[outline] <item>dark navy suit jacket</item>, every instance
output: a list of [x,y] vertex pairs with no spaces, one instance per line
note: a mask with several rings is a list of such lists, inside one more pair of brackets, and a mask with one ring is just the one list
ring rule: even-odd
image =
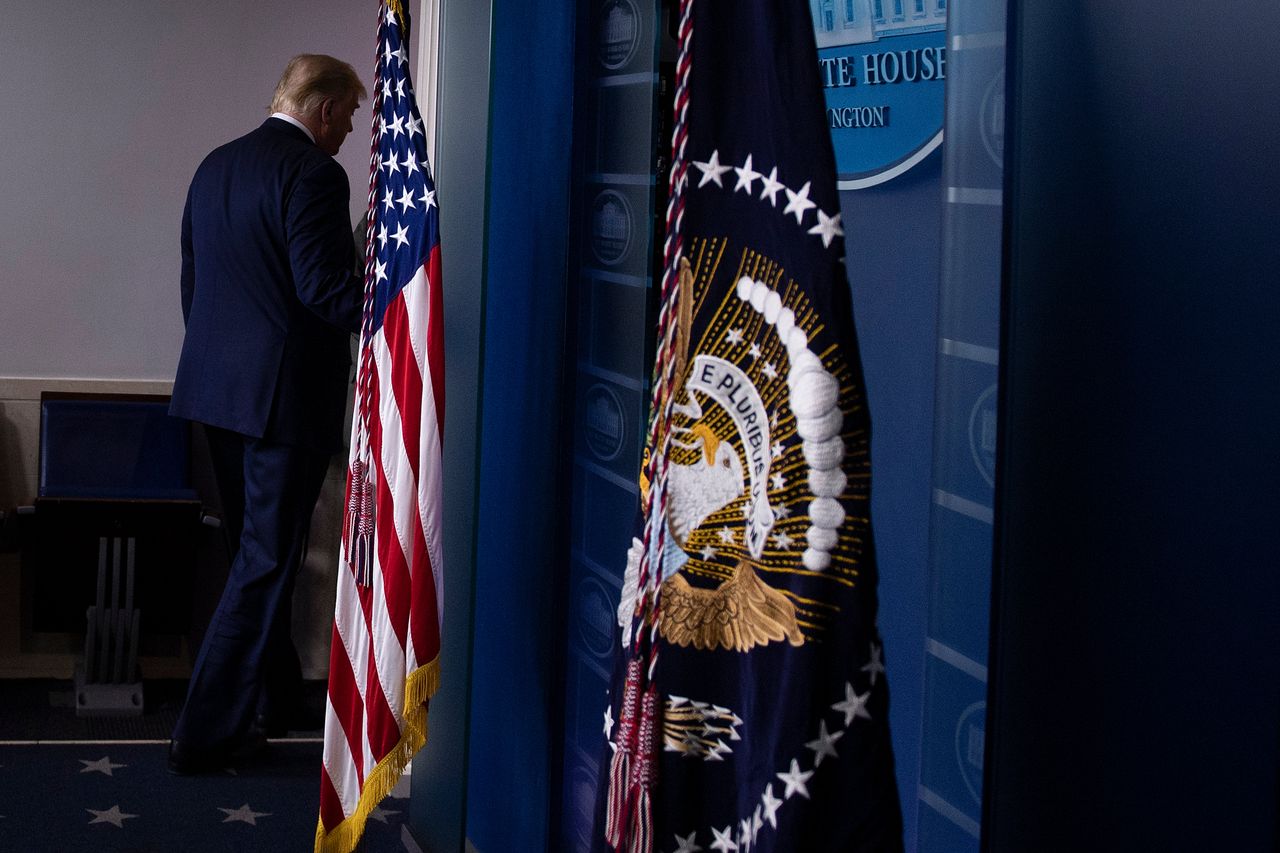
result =
[[359,329],[363,290],[349,218],[349,187],[344,168],[310,141],[304,131],[280,119],[269,118],[258,129],[213,151],[200,165],[191,184],[183,216],[181,294],[186,333],[173,389],[171,414],[259,438],[326,451],[340,448],[350,364],[349,334]]

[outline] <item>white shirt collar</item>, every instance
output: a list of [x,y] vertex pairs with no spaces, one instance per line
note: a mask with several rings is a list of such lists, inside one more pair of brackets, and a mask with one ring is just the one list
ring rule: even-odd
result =
[[274,112],[270,117],[285,121],[301,129],[314,144],[315,138],[311,130],[296,118],[283,112]]

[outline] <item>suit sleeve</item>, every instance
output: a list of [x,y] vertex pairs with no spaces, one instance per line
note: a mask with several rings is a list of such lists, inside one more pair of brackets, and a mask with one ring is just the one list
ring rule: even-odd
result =
[[180,285],[181,303],[184,325],[189,321],[194,292],[194,256],[192,238],[191,207],[191,195],[189,190],[183,213],[181,229],[181,256],[182,260]]
[[356,272],[357,266],[348,213],[349,189],[346,173],[336,161],[330,160],[301,176],[287,202],[286,213],[286,228],[290,265],[299,300],[316,315],[333,325],[351,332],[357,332],[360,324],[363,298],[363,283]]

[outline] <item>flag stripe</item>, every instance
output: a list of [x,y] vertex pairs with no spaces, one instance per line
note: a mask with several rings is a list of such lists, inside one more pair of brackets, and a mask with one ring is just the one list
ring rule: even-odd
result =
[[[399,726],[387,692],[398,692],[387,686],[394,679],[403,679],[402,651],[399,630],[386,606],[387,600],[386,579],[404,574],[404,547],[394,518],[396,510],[393,500],[394,477],[400,475],[401,454],[391,449],[389,459],[384,443],[388,431],[394,442],[398,434],[393,396],[384,392],[385,374],[377,364],[381,336],[379,332],[373,343],[375,358],[373,391],[380,417],[372,423],[371,448],[378,465],[376,509],[379,522],[374,538],[377,563],[371,575],[373,586],[371,599],[376,599],[381,606],[370,610],[370,634],[377,639],[369,649],[370,670],[365,699],[366,729],[370,752],[366,755],[367,773],[389,750],[385,745],[388,737],[399,738]],[[393,579],[392,587],[399,586]]]
[[[331,772],[326,766],[326,772],[322,773],[321,784],[321,819],[324,825],[336,826],[346,818],[347,812],[344,804],[349,800],[340,793],[332,778]],[[358,784],[349,787],[353,794],[358,798]],[[351,764],[346,764],[343,769],[348,771],[352,769]],[[335,715],[331,705],[328,710],[328,715]],[[326,752],[328,747],[326,743]]]
[[[388,349],[383,334],[395,326],[388,322],[374,339],[375,372],[378,379],[379,421],[375,428],[375,454],[380,470],[377,513],[383,522],[377,531],[382,580],[386,584],[385,611],[379,614],[403,651],[408,626],[409,598],[408,554],[413,552],[413,527],[418,524],[416,500],[406,500],[405,493],[417,480],[410,468],[408,449],[403,443],[405,429],[401,424],[400,408],[396,398],[396,370],[403,370],[403,365],[390,363],[395,356]],[[404,305],[398,298],[393,305]]]
[[[360,730],[352,725],[344,725],[343,721],[359,721],[363,715],[363,704],[356,686],[356,676],[350,665],[350,659],[335,625],[332,640],[334,652],[331,656],[328,702],[326,708],[325,754],[341,754],[328,746],[332,740],[335,749],[344,746],[352,754],[360,749]],[[345,813],[354,806],[363,778],[354,762],[330,762],[326,760],[325,764],[333,786],[342,795],[340,806]]]

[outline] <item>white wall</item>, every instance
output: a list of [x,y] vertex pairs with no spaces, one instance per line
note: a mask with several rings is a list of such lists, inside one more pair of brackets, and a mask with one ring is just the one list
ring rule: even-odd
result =
[[[165,0],[96,0],[55,6],[29,0],[8,0],[0,17],[0,377],[171,380],[183,336],[178,293],[180,218],[190,177],[203,156],[216,145],[249,131],[264,119],[274,86],[287,59],[298,52],[327,52],[352,63],[371,88],[378,5],[347,0],[218,0],[206,3]],[[365,102],[339,158],[351,178],[353,223],[363,214],[367,192],[369,103]]]

